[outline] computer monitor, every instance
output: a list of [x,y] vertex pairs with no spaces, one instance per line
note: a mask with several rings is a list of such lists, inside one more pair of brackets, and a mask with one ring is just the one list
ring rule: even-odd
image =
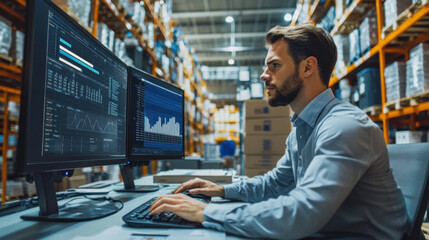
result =
[[128,108],[127,121],[128,131],[127,152],[128,164],[121,166],[121,171],[125,187],[124,191],[146,191],[157,190],[157,186],[145,186],[135,187],[131,167],[147,164],[151,160],[176,159],[183,159],[184,157],[184,98],[184,91],[176,86],[166,82],[136,68],[128,67]]
[[23,73],[19,144],[18,148],[20,168],[30,179],[34,179],[38,196],[40,212],[34,216],[22,216],[23,219],[61,221],[75,221],[93,219],[112,214],[120,208],[116,202],[111,204],[91,202],[79,204],[75,202],[69,206],[58,207],[54,187],[54,179],[61,180],[63,176],[70,176],[75,168],[123,163],[126,162],[126,118],[127,66],[64,12],[49,0],[35,0],[27,2],[25,53],[24,69]]

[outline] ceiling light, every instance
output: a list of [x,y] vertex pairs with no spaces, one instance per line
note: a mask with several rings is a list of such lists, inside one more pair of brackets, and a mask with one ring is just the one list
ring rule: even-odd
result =
[[284,16],[284,20],[287,22],[291,21],[292,19],[292,15],[290,13],[286,13]]
[[228,23],[232,23],[234,20],[235,19],[231,16],[227,16],[225,19],[226,22]]
[[233,65],[235,63],[234,58],[233,60],[232,58],[228,60],[228,64],[231,65]]

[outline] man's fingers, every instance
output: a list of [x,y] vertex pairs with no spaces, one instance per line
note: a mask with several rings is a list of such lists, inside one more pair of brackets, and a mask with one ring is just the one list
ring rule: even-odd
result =
[[172,204],[177,203],[178,199],[179,196],[177,195],[174,197],[170,195],[165,195],[167,196],[162,196],[160,197],[151,205],[150,210],[151,212],[159,206],[165,204]]
[[174,213],[177,209],[176,205],[168,204],[161,204],[163,205],[159,206],[152,210],[150,210],[150,214],[153,215],[164,212],[172,212]]
[[189,190],[189,193],[192,194],[204,194],[208,192],[210,192],[209,188],[196,188]]
[[197,178],[190,180],[182,184],[176,189],[171,192],[174,194],[183,192],[188,189],[200,187],[202,183],[201,179]]

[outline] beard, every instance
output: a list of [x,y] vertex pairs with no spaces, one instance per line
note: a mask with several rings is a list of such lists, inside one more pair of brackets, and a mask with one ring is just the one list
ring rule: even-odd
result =
[[299,78],[297,69],[295,69],[295,74],[285,80],[279,88],[277,86],[273,85],[271,86],[275,88],[275,92],[274,96],[268,98],[268,104],[273,107],[282,106],[286,106],[290,104],[296,97],[300,91],[303,85],[303,81]]

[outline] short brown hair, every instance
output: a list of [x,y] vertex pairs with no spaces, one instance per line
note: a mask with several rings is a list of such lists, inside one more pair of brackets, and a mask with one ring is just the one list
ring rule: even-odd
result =
[[292,57],[296,65],[308,57],[313,56],[317,59],[319,72],[322,82],[328,87],[333,69],[337,60],[337,48],[331,36],[324,30],[309,24],[301,24],[303,25],[291,26],[277,26],[269,30],[265,38],[266,44],[271,45],[280,39],[285,40],[289,46],[289,53]]

